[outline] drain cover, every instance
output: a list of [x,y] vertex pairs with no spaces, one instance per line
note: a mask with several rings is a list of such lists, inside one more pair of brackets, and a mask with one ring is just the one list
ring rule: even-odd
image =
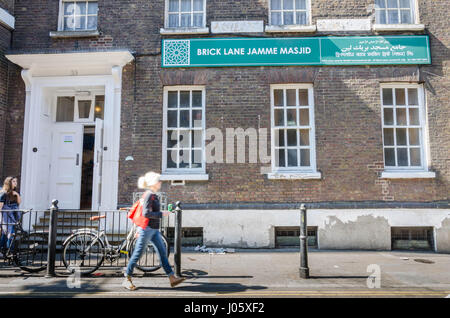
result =
[[434,264],[434,262],[430,260],[424,259],[414,259],[414,261],[422,263],[430,264]]

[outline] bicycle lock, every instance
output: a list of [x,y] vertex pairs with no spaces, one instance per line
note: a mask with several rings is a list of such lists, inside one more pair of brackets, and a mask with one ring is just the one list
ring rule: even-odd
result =
[[58,211],[58,200],[53,200],[50,209],[50,222],[49,226],[48,247],[48,256],[47,258],[48,262],[47,267],[47,271],[45,277],[47,278],[51,278],[56,276],[55,270],[56,254],[56,239],[57,233]]

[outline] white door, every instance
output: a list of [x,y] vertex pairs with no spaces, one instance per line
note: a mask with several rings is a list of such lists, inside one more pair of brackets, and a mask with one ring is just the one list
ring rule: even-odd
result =
[[95,122],[95,135],[94,158],[93,183],[92,202],[92,210],[100,210],[101,200],[102,179],[103,145],[103,120],[98,118],[97,118]]
[[57,199],[59,203],[58,207],[62,209],[80,209],[81,182],[83,143],[83,126],[78,124],[55,124],[52,136],[52,155],[50,179],[50,200]]

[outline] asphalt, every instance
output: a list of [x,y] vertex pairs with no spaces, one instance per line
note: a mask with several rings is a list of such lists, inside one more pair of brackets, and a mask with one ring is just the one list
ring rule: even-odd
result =
[[[101,268],[95,273],[87,277],[77,278],[68,274],[64,269],[58,268],[57,277],[45,278],[44,273],[32,274],[25,273],[17,269],[0,268],[0,297],[153,297],[187,297],[199,298],[218,297],[222,298],[301,297],[417,297],[450,298],[450,255],[420,252],[364,251],[336,251],[310,250],[308,259],[310,271],[310,279],[303,279],[299,277],[300,256],[298,250],[291,249],[281,250],[237,250],[233,253],[219,254],[202,253],[191,250],[184,250],[182,256],[182,275],[188,279],[176,288],[171,288],[162,269],[150,274],[144,274],[136,269],[133,281],[139,290],[131,292],[121,286],[123,279],[122,268]],[[173,265],[173,254],[169,260]]]

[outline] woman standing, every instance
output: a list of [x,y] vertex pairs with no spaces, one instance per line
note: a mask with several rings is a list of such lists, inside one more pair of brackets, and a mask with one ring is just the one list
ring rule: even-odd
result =
[[167,256],[167,252],[159,230],[160,220],[162,216],[167,216],[171,212],[161,212],[159,199],[156,193],[160,190],[161,186],[160,175],[153,172],[149,172],[143,177],[139,178],[138,187],[147,190],[143,196],[143,203],[142,214],[135,222],[138,227],[138,238],[135,249],[130,259],[125,275],[125,279],[122,286],[130,290],[138,289],[132,282],[131,276],[135,267],[147,245],[149,240],[153,242],[157,250],[158,255],[163,268],[169,278],[171,287],[175,287],[186,279],[176,277],[169,263]]
[[14,225],[20,218],[20,213],[17,211],[21,202],[21,198],[17,190],[18,180],[14,177],[7,177],[4,182],[2,190],[0,192],[0,200],[1,220],[1,227],[2,233],[0,239],[0,248],[3,254],[5,254],[5,251],[10,248],[15,228]]

